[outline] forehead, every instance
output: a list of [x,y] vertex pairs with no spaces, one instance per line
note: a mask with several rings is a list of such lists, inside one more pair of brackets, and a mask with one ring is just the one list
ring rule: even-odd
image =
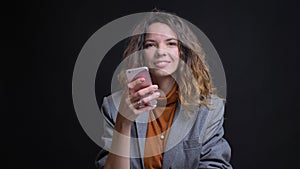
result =
[[162,23],[154,23],[149,26],[147,31],[146,38],[175,38],[177,37],[173,30],[167,25]]

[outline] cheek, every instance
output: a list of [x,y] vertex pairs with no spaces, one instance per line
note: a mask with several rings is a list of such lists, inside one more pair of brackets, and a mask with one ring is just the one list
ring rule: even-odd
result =
[[144,60],[146,65],[148,65],[149,61],[151,61],[152,60],[154,55],[153,51],[149,50],[145,50],[144,53]]
[[173,57],[174,55],[174,61],[176,65],[176,68],[178,68],[179,61],[180,59],[179,55],[179,51],[177,50],[178,51],[174,51]]
[[179,57],[179,49],[177,47],[176,49],[172,49],[172,51],[170,51],[174,57]]
[[178,61],[180,57],[179,56],[179,52],[180,51],[176,50],[172,52],[172,55],[175,61],[178,62]]

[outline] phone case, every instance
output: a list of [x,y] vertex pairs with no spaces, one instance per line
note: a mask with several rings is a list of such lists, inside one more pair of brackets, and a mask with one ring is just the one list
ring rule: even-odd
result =
[[[150,76],[148,67],[140,67],[136,68],[128,69],[127,68],[126,73],[128,81],[129,82],[130,82],[138,78],[143,77],[145,78],[145,82],[143,83],[149,83],[149,85],[152,85],[152,81]],[[149,102],[152,106],[157,104],[157,100],[152,100]],[[143,96],[145,97],[149,96],[147,95]]]
[[148,67],[137,67],[139,68],[134,68],[126,70],[126,73],[128,81],[129,82],[141,77],[145,78],[145,82],[150,84],[151,86],[152,84],[151,78],[150,76]]

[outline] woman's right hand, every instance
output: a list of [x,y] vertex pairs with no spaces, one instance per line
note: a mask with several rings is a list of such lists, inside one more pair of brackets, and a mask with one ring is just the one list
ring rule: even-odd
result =
[[147,83],[143,83],[145,82],[145,78],[138,78],[128,83],[127,88],[128,88],[123,94],[121,102],[119,108],[119,113],[124,117],[124,121],[126,118],[128,122],[131,122],[135,120],[141,113],[150,111],[156,107],[156,105],[152,105],[149,103],[153,100],[156,100],[160,95],[160,93],[155,91],[159,90],[157,85],[150,85]]
[[[104,168],[130,168],[130,159],[129,161],[130,153],[130,145],[131,127],[132,121],[134,121],[141,113],[150,111],[156,107],[156,105],[151,106],[150,101],[155,100],[159,97],[160,93],[155,91],[158,89],[158,85],[150,85],[146,83],[144,78],[139,78],[128,83],[128,88],[123,93],[121,103],[120,101],[119,111],[114,128],[114,132],[112,140],[112,144],[110,150],[110,152],[105,163]],[[139,107],[138,103],[139,102],[144,105]]]

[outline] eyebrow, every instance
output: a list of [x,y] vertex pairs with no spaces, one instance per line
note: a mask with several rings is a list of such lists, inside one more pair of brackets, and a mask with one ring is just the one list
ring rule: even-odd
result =
[[[174,38],[169,38],[163,41],[169,41],[174,40],[178,41],[178,39]],[[145,42],[149,42],[147,41],[154,42],[158,42],[156,40],[150,39],[146,39]]]

